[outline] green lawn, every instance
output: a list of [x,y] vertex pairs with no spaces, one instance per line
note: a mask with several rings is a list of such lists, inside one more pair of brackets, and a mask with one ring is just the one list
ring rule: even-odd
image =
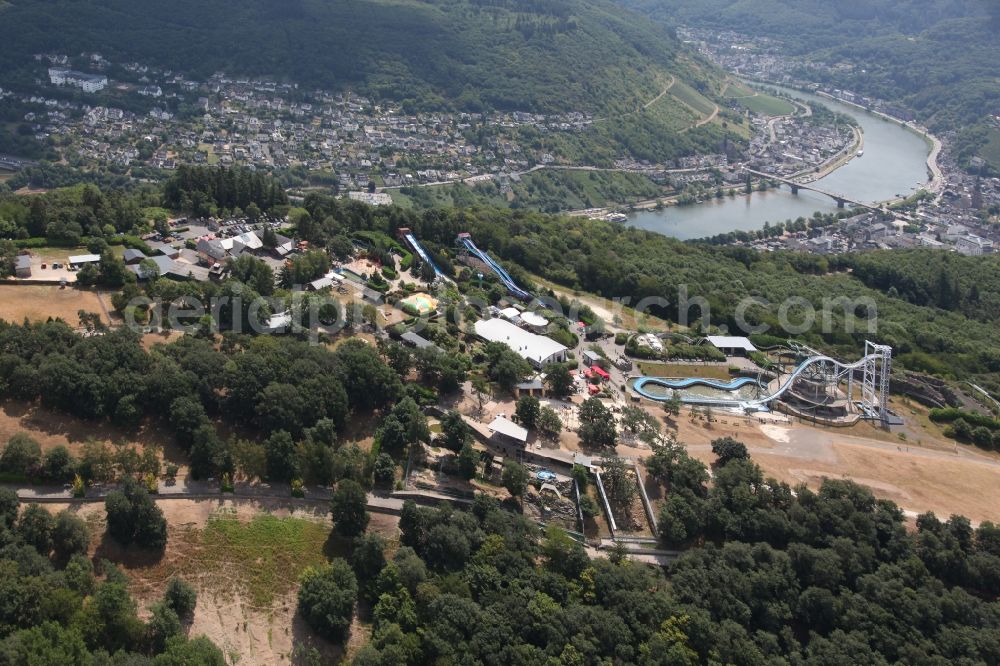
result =
[[155,216],[161,214],[168,218],[169,218],[171,214],[169,210],[161,207],[147,207],[142,209],[143,216],[148,220],[152,220]]
[[330,534],[330,527],[322,522],[291,517],[279,518],[268,514],[258,515],[249,522],[241,522],[234,516],[219,514],[211,517],[197,539],[199,548],[192,549],[198,567],[210,574],[216,574],[220,584],[249,597],[254,605],[261,607],[270,606],[275,599],[293,589],[302,571],[309,566],[318,566],[328,561],[323,549]]
[[762,94],[758,95],[739,99],[740,104],[753,112],[766,115],[773,116],[788,115],[795,111],[795,107],[792,103],[782,99],[768,95]]
[[219,160],[218,156],[214,152],[214,147],[209,144],[199,144],[198,149],[203,152],[207,152],[207,165],[214,165],[218,164]]

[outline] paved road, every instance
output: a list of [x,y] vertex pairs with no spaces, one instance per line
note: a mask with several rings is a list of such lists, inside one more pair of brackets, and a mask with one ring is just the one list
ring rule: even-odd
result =
[[[159,483],[158,491],[153,497],[155,501],[236,499],[245,500],[272,500],[308,503],[327,503],[333,495],[331,489],[319,487],[307,488],[305,497],[299,498],[293,497],[289,486],[285,484],[237,484],[234,493],[221,493],[218,483],[208,481],[191,481],[181,484]],[[91,487],[83,498],[73,497],[71,490],[57,486],[20,486],[13,484],[0,484],[0,486],[14,490],[23,502],[50,503],[83,503],[102,502],[109,492],[118,487],[114,485]],[[399,514],[403,506],[404,498],[368,493],[368,510],[381,513]],[[424,491],[407,491],[405,499],[413,499],[419,502],[434,503],[442,501],[463,501],[443,494]]]

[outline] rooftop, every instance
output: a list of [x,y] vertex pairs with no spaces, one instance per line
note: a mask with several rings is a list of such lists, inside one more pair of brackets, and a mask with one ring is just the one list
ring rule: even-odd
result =
[[743,349],[747,351],[757,351],[755,346],[746,337],[734,336],[708,336],[704,339],[714,346],[721,349],[727,349],[732,348]]
[[101,258],[99,254],[85,254],[83,255],[72,255],[68,257],[68,261],[71,265],[75,264],[90,263],[94,263],[99,262]]
[[475,331],[477,335],[488,341],[495,342],[503,342],[522,357],[539,365],[543,364],[554,355],[559,354],[568,350],[564,345],[549,338],[526,331],[509,322],[502,319],[493,318],[488,320],[480,320],[475,323]]
[[489,430],[515,440],[522,442],[526,442],[528,437],[528,430],[522,427],[502,416],[497,416],[488,426]]

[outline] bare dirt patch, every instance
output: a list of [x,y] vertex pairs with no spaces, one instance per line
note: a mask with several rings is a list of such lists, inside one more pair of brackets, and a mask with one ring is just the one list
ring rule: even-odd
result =
[[184,333],[180,331],[165,331],[160,332],[148,333],[142,336],[141,343],[145,350],[148,351],[158,344],[169,344],[183,337]]
[[112,444],[126,444],[142,446],[157,446],[163,450],[165,459],[173,461],[184,460],[183,454],[163,428],[149,421],[135,433],[128,433],[106,422],[85,421],[36,404],[13,400],[0,401],[0,442],[5,442],[16,433],[23,432],[38,441],[44,451],[59,445],[65,446],[75,455],[80,455],[84,442],[91,440]]
[[[187,579],[198,590],[198,602],[188,635],[206,635],[223,650],[230,662],[245,666],[268,666],[293,663],[292,655],[297,644],[318,649],[323,663],[338,663],[345,654],[344,648],[316,637],[296,612],[297,579],[303,567],[347,554],[346,542],[330,537],[331,524],[326,503],[310,504],[292,501],[237,499],[221,496],[216,500],[163,499],[157,502],[168,522],[168,544],[162,555],[122,548],[104,536],[104,508],[102,502],[72,507],[93,527],[92,556],[116,562],[131,579],[131,591],[144,611],[163,594],[167,581],[174,575]],[[372,513],[369,530],[381,534],[394,544],[398,539],[398,517]],[[369,633],[367,626],[356,619],[347,646],[348,655],[360,647]],[[222,530],[214,521],[224,521]]]
[[[793,485],[804,483],[811,488],[817,489],[824,478],[849,479],[867,487],[878,497],[892,500],[908,511],[919,513],[933,511],[942,517],[960,513],[975,521],[1000,520],[1000,465],[995,456],[953,444],[949,449],[927,437],[922,446],[890,438],[880,439],[856,436],[854,427],[847,430],[814,428],[796,424],[767,424],[732,435],[747,445],[753,459],[767,475]],[[695,442],[682,436],[691,455],[707,463],[715,461],[709,445],[703,440]],[[761,438],[768,441],[761,446]]]
[[107,324],[113,323],[104,314],[100,298],[96,292],[69,287],[61,288],[56,285],[0,285],[0,318],[11,322],[20,323],[27,319],[32,322],[43,322],[50,318],[60,318],[75,328],[79,322],[78,310],[82,310],[101,314]]

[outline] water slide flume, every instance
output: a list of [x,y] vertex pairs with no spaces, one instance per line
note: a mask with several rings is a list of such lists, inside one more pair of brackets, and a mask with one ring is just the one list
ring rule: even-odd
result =
[[413,235],[408,229],[401,229],[400,231],[406,241],[418,255],[422,261],[431,266],[434,272],[437,277],[443,277],[443,273],[430,257],[429,255]]
[[[813,355],[802,361],[773,392],[752,399],[724,398],[713,398],[695,395],[678,395],[683,403],[739,409],[745,411],[766,411],[771,402],[782,397],[805,372],[812,370],[821,370],[820,374],[827,382],[839,384],[846,377],[850,387],[854,381],[854,371],[864,369],[864,376],[860,383],[862,408],[866,417],[887,418],[886,402],[888,398],[888,383],[891,359],[891,347],[878,345],[866,341],[866,354],[858,362],[844,363],[825,355]],[[654,386],[675,390],[681,390],[697,386],[705,386],[719,390],[734,392],[750,384],[759,384],[755,378],[742,377],[727,382],[702,378],[671,380],[660,377],[643,376],[636,379],[632,385],[633,390],[642,397],[661,402],[670,399],[671,393],[659,394],[648,391],[645,387]],[[848,391],[850,400],[851,387]]]
[[467,251],[485,264],[491,271],[495,273],[502,283],[512,295],[523,300],[532,300],[532,294],[520,288],[502,266],[498,263],[487,253],[479,249],[472,240],[470,234],[466,233],[460,233],[457,239],[456,243],[464,247]]
[[758,384],[754,378],[742,377],[726,382],[703,378],[688,378],[676,380],[672,380],[659,377],[642,377],[634,383],[633,387],[641,396],[656,400],[666,400],[670,396],[661,396],[646,391],[644,387],[650,385],[661,386],[668,389],[679,390],[690,388],[694,386],[704,386],[725,391],[734,391],[747,385]]

